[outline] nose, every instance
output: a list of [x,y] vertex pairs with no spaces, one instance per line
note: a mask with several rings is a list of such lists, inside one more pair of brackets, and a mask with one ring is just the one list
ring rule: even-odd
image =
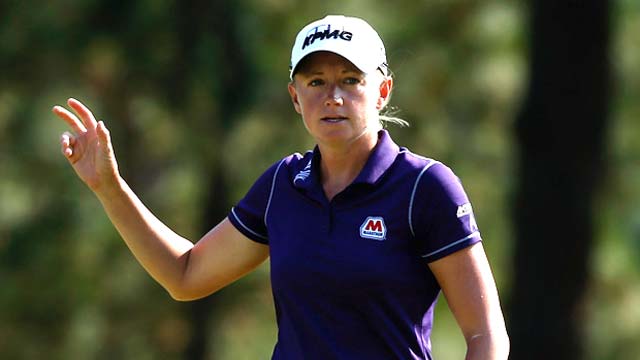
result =
[[325,105],[328,106],[334,105],[335,106],[340,106],[344,104],[344,101],[343,96],[339,87],[335,86],[334,86],[329,89],[325,102]]

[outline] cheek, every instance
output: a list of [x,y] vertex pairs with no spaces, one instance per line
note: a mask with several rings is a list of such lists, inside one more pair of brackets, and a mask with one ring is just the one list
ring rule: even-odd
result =
[[304,121],[307,117],[312,119],[319,110],[320,112],[324,103],[323,99],[319,96],[315,94],[308,94],[301,95],[298,100],[297,111],[302,117]]
[[303,109],[306,108],[311,108],[318,105],[322,103],[321,100],[322,100],[320,95],[316,93],[312,92],[303,92],[300,94],[299,101],[300,105]]
[[363,100],[363,105],[368,113],[376,113],[379,111],[380,107],[379,108],[380,100],[379,91],[376,89],[368,89],[366,93],[363,96],[364,102]]

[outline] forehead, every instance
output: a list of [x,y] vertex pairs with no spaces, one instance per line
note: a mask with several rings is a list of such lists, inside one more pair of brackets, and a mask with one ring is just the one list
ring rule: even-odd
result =
[[345,58],[332,52],[324,51],[318,51],[308,55],[300,62],[297,72],[304,73],[316,72],[326,70],[326,68],[333,68],[345,71],[351,71],[359,73],[362,73],[355,65]]

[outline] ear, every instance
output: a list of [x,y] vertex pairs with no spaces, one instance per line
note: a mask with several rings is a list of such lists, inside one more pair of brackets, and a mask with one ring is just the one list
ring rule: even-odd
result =
[[389,102],[392,91],[393,85],[393,78],[389,76],[383,78],[383,80],[379,88],[379,95],[376,107],[378,110],[382,110],[387,104]]
[[292,102],[297,113],[301,114],[301,107],[298,98],[297,91],[295,87],[295,83],[293,81],[288,84],[288,90],[291,97]]

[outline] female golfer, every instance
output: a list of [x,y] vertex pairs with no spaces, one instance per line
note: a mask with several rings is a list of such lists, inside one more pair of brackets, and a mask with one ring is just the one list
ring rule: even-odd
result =
[[168,228],[145,207],[120,175],[108,131],[103,122],[97,122],[90,110],[74,98],[67,101],[73,113],[57,105],[52,110],[74,130],[61,135],[62,152],[76,172],[101,201],[105,211],[139,262],[178,301],[203,298],[246,274],[270,257],[272,287],[279,332],[272,359],[432,359],[430,335],[435,304],[441,289],[467,343],[467,359],[507,359],[509,344],[497,291],[470,204],[458,178],[443,163],[417,155],[395,144],[381,123],[380,111],[387,105],[393,86],[382,41],[375,30],[362,19],[329,15],[304,27],[296,37],[291,57],[289,93],[295,110],[300,114],[306,128],[317,144],[311,152],[290,155],[272,164],[224,219],[194,244]]

